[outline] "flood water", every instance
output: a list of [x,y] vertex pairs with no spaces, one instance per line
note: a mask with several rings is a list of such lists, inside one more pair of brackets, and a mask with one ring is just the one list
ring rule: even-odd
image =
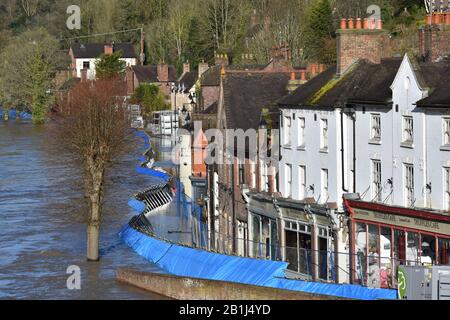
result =
[[[101,260],[97,263],[86,263],[86,213],[83,196],[82,185],[79,172],[64,156],[50,153],[48,145],[52,143],[44,127],[36,127],[31,124],[12,121],[6,122],[0,120],[0,299],[160,299],[161,297],[118,283],[115,279],[116,270],[120,267],[128,267],[144,271],[160,272],[158,268],[143,259],[121,242],[117,234],[135,213],[126,205],[130,196],[152,184],[151,178],[134,173],[139,152],[125,156],[114,169],[109,171],[110,180],[106,189],[106,196],[101,232]],[[68,276],[65,271],[71,264],[81,267],[81,290],[68,290],[66,284]]]

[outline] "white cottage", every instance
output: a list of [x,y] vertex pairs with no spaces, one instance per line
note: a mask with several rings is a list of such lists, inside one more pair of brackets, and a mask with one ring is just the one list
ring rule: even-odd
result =
[[83,78],[83,70],[85,70],[87,79],[92,80],[96,78],[96,69],[95,65],[99,58],[103,54],[111,54],[118,51],[122,52],[122,60],[126,62],[126,67],[129,67],[137,65],[138,59],[133,46],[131,43],[106,44],[92,43],[86,44],[75,44],[71,46],[69,53],[71,60],[71,69],[74,77],[79,78]]

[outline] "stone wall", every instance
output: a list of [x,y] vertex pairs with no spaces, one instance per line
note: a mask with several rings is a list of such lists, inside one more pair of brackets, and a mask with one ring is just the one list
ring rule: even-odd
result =
[[117,273],[117,281],[127,284],[174,299],[181,300],[344,300],[335,297],[323,296],[300,292],[283,290],[235,283],[182,277],[160,274],[139,272],[127,269],[119,269]]

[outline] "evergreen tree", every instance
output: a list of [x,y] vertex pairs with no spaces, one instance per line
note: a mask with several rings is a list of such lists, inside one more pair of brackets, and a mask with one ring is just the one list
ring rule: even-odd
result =
[[125,61],[121,60],[122,56],[122,51],[117,51],[112,54],[108,55],[106,54],[102,54],[96,64],[96,76],[99,78],[111,78],[115,77],[124,73],[126,65]]

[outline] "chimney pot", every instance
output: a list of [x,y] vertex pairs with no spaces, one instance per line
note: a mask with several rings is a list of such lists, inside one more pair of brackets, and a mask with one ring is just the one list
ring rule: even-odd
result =
[[439,24],[441,23],[441,14],[439,13],[435,13],[434,16],[434,24],[438,25]]
[[348,28],[350,29],[354,29],[354,20],[351,18],[349,18],[348,21]]
[[301,70],[301,79],[302,81],[306,81],[306,70]]
[[297,80],[296,79],[296,75],[295,72],[291,72],[291,76],[290,80],[293,81]]
[[368,18],[364,18],[363,25],[363,29],[368,29]]
[[447,12],[445,15],[445,23],[446,25],[450,25],[450,12]]
[[319,73],[320,73],[324,72],[325,67],[324,64],[320,64],[319,67]]
[[432,25],[433,23],[433,16],[434,15],[431,14],[427,15],[426,20],[427,25]]
[[362,27],[362,23],[361,18],[357,18],[356,23],[356,29],[361,29]]
[[341,19],[341,21],[340,28],[343,29],[347,29],[347,23],[346,19]]
[[383,23],[381,19],[379,19],[378,22],[378,27],[376,27],[380,30],[384,29],[383,28]]

